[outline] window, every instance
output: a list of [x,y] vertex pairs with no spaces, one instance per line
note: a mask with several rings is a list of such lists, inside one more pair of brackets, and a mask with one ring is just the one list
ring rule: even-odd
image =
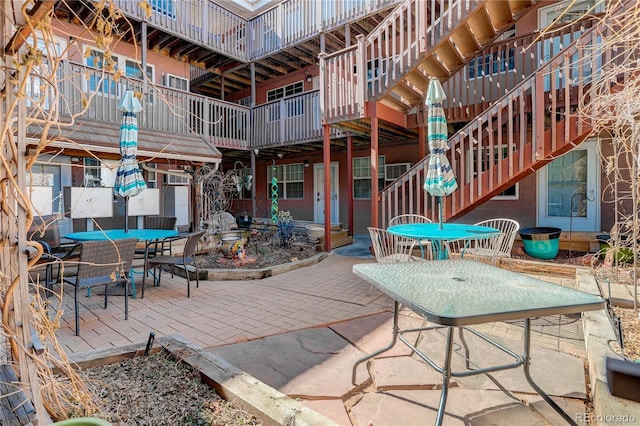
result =
[[[303,82],[301,81],[272,90],[267,92],[267,101],[271,102],[298,94],[303,93]],[[286,101],[284,106],[287,118],[303,115],[304,113],[304,101],[301,99],[291,99]],[[268,107],[268,121],[271,122],[280,120],[281,116],[280,111],[281,107],[280,103],[274,103]]]
[[[502,147],[495,146],[493,149],[493,156],[488,148],[482,148],[481,171],[488,170],[492,161],[494,166],[499,162],[497,161],[508,158],[508,145],[502,145]],[[497,200],[517,200],[519,195],[518,187],[517,183],[491,199]],[[468,165],[469,170],[473,170],[473,177],[477,176],[477,149],[474,149],[472,155],[473,161]],[[516,152],[516,147],[514,146],[512,151]],[[468,174],[470,180],[470,174]]]
[[171,88],[185,91],[189,91],[189,81],[185,78],[170,74],[165,74],[163,77],[163,85]]
[[304,163],[297,163],[295,164],[291,164],[275,166],[269,166],[267,172],[267,177],[268,189],[267,194],[270,199],[272,195],[271,181],[274,176],[277,178],[278,196],[279,199],[300,199],[304,198]]
[[[148,188],[156,188],[157,186],[157,172],[149,170],[147,170],[147,174],[146,181]],[[147,164],[149,168],[155,170],[157,166],[157,164],[155,163],[151,163],[151,162]]]
[[85,157],[83,160],[83,186],[88,187],[114,187],[119,161],[117,160],[99,160],[93,157]]
[[187,185],[189,184],[189,180],[187,176],[179,176],[179,174],[184,174],[184,170],[168,170],[171,174],[165,174],[167,186],[168,185]]
[[251,96],[247,96],[249,97],[242,98],[237,100],[236,103],[242,106],[250,107],[252,102],[252,100]]
[[[143,77],[140,63],[134,60],[130,59],[125,59],[125,75],[130,78],[141,80],[143,80]],[[146,69],[147,67],[146,73],[149,80],[153,83],[153,76],[154,74],[152,65],[147,64]]]
[[[111,74],[118,70],[119,57],[114,55],[110,55],[106,57],[104,52],[93,49],[92,48],[90,54],[86,59],[86,65],[96,68],[98,70],[91,70],[88,81],[89,85],[88,90],[94,92],[105,95],[116,96],[116,86]],[[102,72],[104,70],[104,75]]]
[[385,166],[385,185],[399,178],[403,174],[411,168],[412,163],[399,163],[395,164],[389,164]]
[[286,86],[280,87],[267,92],[267,102],[271,102],[280,99],[292,96],[298,94],[303,93],[303,81],[298,81],[300,82],[293,83]]
[[27,98],[27,107],[38,105],[46,110],[50,108],[51,103],[54,99],[55,93],[49,82],[52,71],[51,67],[51,63],[61,58],[62,54],[66,47],[66,40],[54,36],[51,43],[45,43],[42,33],[37,31],[37,43],[34,39],[33,35],[29,36],[28,45],[35,50],[41,52],[43,57],[40,65],[34,66],[27,82],[26,90]]
[[501,193],[493,197],[492,200],[518,200],[519,198],[519,189],[518,182]]
[[149,2],[152,7],[152,11],[175,19],[175,9],[173,4],[174,0],[149,0]]
[[468,68],[468,78],[473,79],[477,77],[482,77],[488,75],[502,73],[513,70],[515,65],[515,48],[511,47],[508,51],[504,50],[487,55],[473,58],[469,63]]
[[[370,157],[353,158],[353,185],[354,199],[370,199],[372,195],[371,190],[371,164]],[[383,189],[385,182],[385,156],[378,156],[378,187]]]

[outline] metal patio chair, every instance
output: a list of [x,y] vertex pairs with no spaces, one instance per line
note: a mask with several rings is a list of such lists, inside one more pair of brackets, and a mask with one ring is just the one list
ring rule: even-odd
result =
[[[186,238],[184,248],[182,253],[178,255],[162,255],[147,259],[145,270],[153,268],[154,286],[158,286],[160,282],[163,266],[169,266],[172,270],[175,265],[184,267],[187,283],[187,297],[190,297],[190,274],[188,266],[195,266],[196,286],[199,287],[199,271],[195,259],[195,252],[200,238],[204,235],[205,231],[200,231],[188,234],[183,238]],[[142,298],[144,297],[146,274],[144,274],[142,284]]]
[[476,239],[473,246],[468,249],[467,253],[480,257],[487,257],[492,259],[492,263],[498,263],[499,258],[510,258],[512,249],[516,236],[517,232],[520,228],[519,224],[516,220],[501,218],[496,218],[482,221],[474,224],[480,226],[485,226],[498,229],[500,233],[498,238]]
[[[40,243],[43,247],[43,255],[36,265],[45,267],[45,285],[48,290],[52,290],[53,284],[59,282],[60,276],[60,271],[64,269],[63,262],[73,259],[77,259],[80,253],[81,244],[73,243],[62,243],[61,240],[58,219],[56,216],[35,216],[27,234],[27,239]],[[53,268],[57,267],[57,272],[54,278]]]
[[431,223],[431,220],[425,216],[417,214],[402,214],[394,217],[389,220],[389,226],[404,224],[425,223]]
[[76,276],[64,277],[64,283],[74,286],[75,331],[78,336],[80,331],[79,310],[79,296],[81,289],[90,289],[96,287],[104,287],[104,308],[107,309],[109,285],[114,284],[124,284],[125,302],[125,320],[128,319],[128,291],[130,280],[129,272],[137,241],[135,238],[117,240],[89,241],[82,243]]

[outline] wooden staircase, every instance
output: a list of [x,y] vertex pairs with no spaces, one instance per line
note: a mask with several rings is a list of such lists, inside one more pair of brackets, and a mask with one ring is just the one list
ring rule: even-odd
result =
[[380,111],[386,111],[385,119],[404,128],[411,127],[407,120],[408,114],[421,110],[429,79],[434,76],[444,80],[448,78],[476,56],[476,52],[491,43],[501,34],[510,28],[523,13],[535,4],[536,0],[516,0],[502,1],[480,0],[406,0],[395,8],[366,38],[359,38],[356,45],[331,55],[320,57],[321,85],[324,89],[321,101],[324,113],[323,122],[337,126],[346,125],[351,132],[369,134],[371,130],[368,119]]
[[[587,138],[591,132],[590,123],[578,121],[576,110],[595,96],[592,92],[593,82],[611,52],[601,52],[594,56],[601,34],[596,27],[581,32],[580,37],[534,73],[496,101],[450,138],[448,156],[459,185],[458,190],[444,199],[444,217],[448,220],[461,216],[537,170],[558,156],[567,152]],[[436,198],[428,195],[422,188],[427,166],[426,157],[380,193],[382,223],[386,223],[390,217],[404,213],[421,213],[437,221]],[[624,83],[625,75],[621,75],[617,83]]]

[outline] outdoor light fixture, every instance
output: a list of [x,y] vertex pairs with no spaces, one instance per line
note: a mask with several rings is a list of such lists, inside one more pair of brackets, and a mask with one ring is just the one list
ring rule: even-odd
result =
[[282,159],[283,158],[283,154],[282,153],[278,153],[277,155],[279,159]]
[[304,167],[306,168],[310,166],[310,164],[309,160],[304,160]]
[[311,75],[307,75],[306,77],[306,81],[309,83],[311,83],[313,80],[313,76]]
[[254,149],[253,151],[255,155],[258,155],[259,153],[259,149]]

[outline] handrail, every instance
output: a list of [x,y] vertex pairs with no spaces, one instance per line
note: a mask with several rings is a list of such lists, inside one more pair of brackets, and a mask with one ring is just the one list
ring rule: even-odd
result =
[[[387,92],[393,85],[419,64],[423,57],[445,40],[456,26],[482,4],[481,0],[456,0],[452,2],[445,0],[432,0],[431,8],[440,8],[440,13],[434,21],[427,21],[433,14],[427,13],[424,0],[404,0],[369,34],[354,47],[349,47],[329,55],[320,56],[320,67],[321,85],[326,93],[323,98],[327,103],[320,106],[325,112],[324,119],[327,123],[331,123],[362,118],[364,113],[364,102],[377,99]],[[358,78],[357,73],[362,73]]]
[[[447,219],[456,217],[469,211],[475,203],[487,200],[514,184],[521,177],[534,172],[556,156],[567,151],[587,137],[590,131],[589,123],[578,121],[572,112],[579,103],[589,99],[590,84],[595,74],[601,72],[604,56],[611,52],[595,53],[601,28],[593,27],[585,32],[528,78],[522,81],[485,111],[450,138],[448,156],[460,188],[444,200],[444,212]],[[389,217],[405,213],[420,213],[437,221],[436,198],[429,196],[422,188],[428,162],[428,157],[420,161],[381,192],[381,219],[384,224]]]
[[541,36],[538,31],[490,44],[483,49],[469,62],[442,84],[447,98],[442,104],[449,122],[469,121],[489,107],[496,101],[508,93],[524,78],[528,77],[538,70],[541,65],[550,59],[549,55],[553,49],[558,49],[557,45],[569,45],[587,29],[592,27],[596,21],[593,17],[586,19],[546,32]]

